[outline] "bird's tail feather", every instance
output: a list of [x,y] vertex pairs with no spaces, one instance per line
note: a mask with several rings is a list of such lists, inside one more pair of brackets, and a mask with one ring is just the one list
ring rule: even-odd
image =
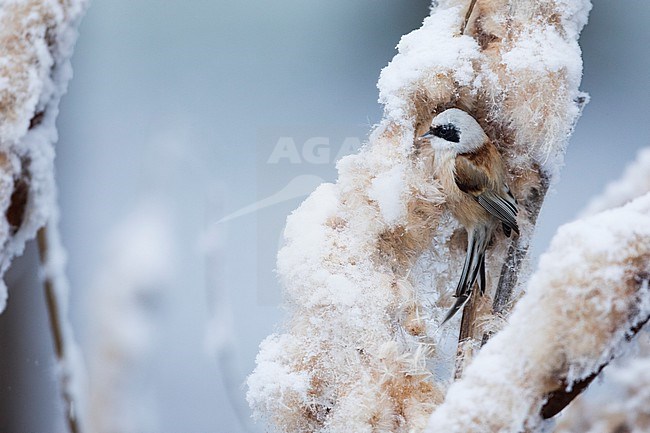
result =
[[444,325],[448,321],[461,309],[463,308],[465,304],[469,299],[470,294],[469,292],[457,297],[453,305],[447,313],[445,317],[440,326]]
[[485,259],[485,255],[484,251],[481,255],[479,267],[478,278],[478,286],[480,290],[481,295],[485,295],[486,286],[486,282]]
[[457,298],[454,304],[447,314],[442,323],[443,324],[453,317],[464,305],[468,301],[475,283],[478,279],[479,288],[482,294],[485,292],[486,281],[485,272],[485,251],[487,246],[489,230],[485,227],[480,227],[473,230],[468,233],[468,248],[460,279],[457,286],[455,296]]

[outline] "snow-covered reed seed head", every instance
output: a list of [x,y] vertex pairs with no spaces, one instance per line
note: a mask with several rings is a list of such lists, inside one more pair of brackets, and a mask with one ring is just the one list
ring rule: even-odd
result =
[[444,111],[433,118],[430,129],[420,138],[430,139],[431,146],[437,150],[451,150],[457,153],[465,153],[475,151],[482,146],[487,139],[487,136],[476,120],[470,115],[464,111],[456,108],[452,108]]

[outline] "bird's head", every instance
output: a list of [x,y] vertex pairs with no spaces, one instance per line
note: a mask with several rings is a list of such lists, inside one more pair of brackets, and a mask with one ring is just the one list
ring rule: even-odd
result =
[[475,151],[483,145],[487,137],[482,128],[474,118],[463,110],[452,108],[444,111],[433,118],[431,126],[427,132],[419,138],[425,139],[429,139],[432,147],[438,150],[451,150],[457,153],[466,153]]

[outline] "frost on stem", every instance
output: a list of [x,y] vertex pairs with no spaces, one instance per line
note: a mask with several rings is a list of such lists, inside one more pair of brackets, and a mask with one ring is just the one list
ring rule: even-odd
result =
[[[339,160],[337,184],[323,184],[286,220],[285,245],[278,254],[278,273],[284,287],[289,316],[283,333],[270,335],[261,345],[255,370],[248,380],[248,400],[256,416],[266,419],[275,430],[286,432],[399,432],[422,431],[433,408],[441,402],[449,377],[449,348],[443,344],[454,329],[435,330],[452,301],[451,295],[459,276],[466,247],[465,234],[445,209],[445,197],[433,171],[433,151],[415,138],[427,129],[434,115],[449,107],[459,107],[473,114],[498,147],[509,170],[509,181],[522,209],[518,223],[522,230],[515,251],[525,251],[547,186],[554,179],[562,160],[566,143],[586,97],[578,91],[582,65],[577,39],[591,4],[586,0],[569,2],[559,0],[477,1],[464,35],[459,34],[469,1],[448,0],[439,2],[421,28],[401,38],[395,59],[382,71],[378,85],[385,115],[359,153]],[[477,305],[483,317],[490,316],[490,297],[494,294],[508,251],[508,240],[499,233],[488,251],[488,294]],[[473,335],[479,338],[489,328],[482,319]],[[517,262],[508,262],[510,267],[520,267],[525,254],[521,252]],[[507,284],[516,285],[516,277]]]
[[432,415],[426,432],[465,433],[494,431],[507,432],[537,431],[543,424],[543,419],[553,415],[570,401],[564,399],[563,394],[578,391],[592,380],[613,357],[619,354],[629,340],[650,317],[650,193],[627,205],[561,227],[553,240],[549,251],[542,256],[538,269],[529,281],[527,294],[520,299],[509,318],[508,325],[486,344],[465,372],[462,379],[451,386],[444,402]]
[[57,228],[58,216],[54,178],[54,143],[57,137],[55,122],[60,98],[65,93],[71,70],[69,61],[77,35],[76,28],[85,8],[86,0],[3,0],[0,4],[0,311],[6,307],[7,292],[2,277],[15,256],[22,253],[26,241],[33,239],[38,231],[45,291],[65,406],[65,414],[70,431],[75,432],[81,428],[77,415],[81,412],[82,368],[79,352],[73,340],[71,327],[67,321],[67,281],[64,274],[65,254],[61,246]]
[[[650,332],[640,332],[636,348],[614,362],[603,371],[603,379],[569,405],[558,422],[555,433],[641,433],[650,431],[650,373]],[[636,161],[628,166],[621,178],[609,184],[603,194],[593,199],[582,214],[589,215],[622,205],[642,195],[650,192],[650,150],[646,148],[639,152]]]
[[[0,277],[4,274],[14,256],[21,253],[27,240],[34,238],[36,232],[55,212],[55,191],[53,169],[54,150],[53,145],[57,138],[55,123],[60,98],[66,90],[71,71],[69,61],[77,35],[76,28],[86,5],[86,0],[5,0],[0,3],[0,210],[0,246]],[[6,289],[3,285],[1,292],[0,312],[5,307]]]
[[650,431],[650,336],[647,331],[639,336],[639,346],[633,356],[625,356],[605,369],[603,382],[595,385],[596,389],[593,394],[591,389],[568,407],[558,423],[555,433],[644,433]]

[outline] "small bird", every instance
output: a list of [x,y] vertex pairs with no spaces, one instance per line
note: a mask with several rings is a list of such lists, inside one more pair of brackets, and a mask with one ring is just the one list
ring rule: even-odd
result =
[[452,214],[464,227],[468,234],[468,243],[467,252],[460,279],[455,292],[456,301],[443,320],[442,325],[453,317],[469,299],[476,280],[482,295],[485,291],[486,280],[485,273],[485,251],[496,228],[501,223],[505,235],[510,237],[512,230],[519,235],[519,230],[516,218],[518,211],[517,202],[506,182],[506,172],[504,164],[497,149],[474,118],[464,111],[454,108],[445,110],[433,118],[430,130],[419,138],[429,139],[434,152],[434,167],[447,198],[447,202]]

